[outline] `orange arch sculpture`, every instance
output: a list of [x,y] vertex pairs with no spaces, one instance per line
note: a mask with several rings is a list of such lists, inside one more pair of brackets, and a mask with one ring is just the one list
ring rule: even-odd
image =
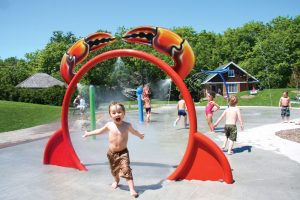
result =
[[[73,67],[77,64],[76,57],[72,51],[73,45],[64,56],[61,65],[61,73],[63,77],[69,85],[63,100],[62,108],[61,127],[52,135],[47,144],[44,153],[44,164],[49,164],[78,169],[83,171],[87,171],[86,167],[81,163],[73,147],[70,137],[68,126],[68,113],[69,105],[77,84],[88,71],[97,64],[106,60],[119,57],[134,57],[142,59],[151,63],[158,67],[170,77],[177,86],[186,102],[190,124],[189,138],[185,153],[181,161],[176,169],[167,179],[172,180],[205,180],[218,181],[222,180],[229,184],[233,183],[233,179],[230,165],[226,157],[219,147],[214,142],[204,135],[197,131],[197,121],[195,107],[191,95],[182,79],[189,73],[192,68],[188,65],[193,63],[193,61],[179,60],[183,58],[191,56],[191,52],[183,52],[184,57],[180,48],[176,48],[172,51],[163,50],[166,54],[171,55],[174,60],[175,65],[171,66],[153,55],[149,54],[145,52],[131,49],[119,49],[106,52],[94,57],[81,67],[77,73],[73,75]],[[133,33],[133,38],[141,40],[141,35],[135,36],[138,28],[128,32],[124,36],[125,40],[130,39]],[[181,47],[187,48],[191,49],[187,43],[180,41]],[[177,34],[165,29],[161,31],[165,31],[179,37]],[[152,31],[153,27],[147,27],[143,31]],[[110,43],[113,39],[101,40]],[[88,49],[80,52],[88,52],[92,50]],[[184,69],[182,63],[188,67]],[[107,37],[114,38],[109,35],[104,35]],[[160,29],[156,27],[156,32]],[[103,46],[100,42],[95,42]],[[85,48],[90,48],[88,44]],[[179,56],[175,54],[181,52]],[[80,42],[84,44],[85,40]],[[154,39],[150,37],[146,39]],[[174,38],[170,42],[174,42]],[[141,43],[145,41],[138,41]],[[75,48],[75,51],[79,50]]]

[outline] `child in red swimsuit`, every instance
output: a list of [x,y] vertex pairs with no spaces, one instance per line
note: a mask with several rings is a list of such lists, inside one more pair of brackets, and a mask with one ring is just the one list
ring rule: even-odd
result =
[[[215,95],[215,93],[211,91],[209,92],[207,92],[207,96],[208,102],[205,109],[205,114],[208,125],[211,133],[215,132],[214,131],[214,128],[212,122],[212,120],[213,112],[219,109],[221,107],[214,101]],[[213,110],[214,107],[216,107],[216,110]]]

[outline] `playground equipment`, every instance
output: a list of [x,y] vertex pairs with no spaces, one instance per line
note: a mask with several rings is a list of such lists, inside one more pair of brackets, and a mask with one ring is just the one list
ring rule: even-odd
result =
[[57,130],[49,140],[46,146],[44,154],[44,164],[49,164],[79,169],[80,170],[88,170],[80,161],[74,149],[70,138],[68,126],[68,111],[71,97],[75,90],[76,85],[89,70],[97,64],[111,58],[124,57],[135,57],[150,62],[162,70],[170,77],[181,93],[186,103],[187,108],[190,121],[190,127],[188,143],[184,156],[176,169],[168,178],[170,180],[211,180],[216,181],[223,180],[229,184],[233,183],[233,179],[231,169],[228,161],[226,157],[219,147],[211,140],[201,133],[197,131],[197,123],[195,107],[191,96],[183,80],[190,72],[194,65],[195,60],[193,52],[187,41],[182,39],[176,34],[169,30],[163,28],[146,26],[148,27],[140,27],[133,29],[126,33],[123,37],[125,41],[152,45],[153,48],[173,58],[175,65],[171,66],[153,55],[149,54],[145,52],[132,49],[120,49],[108,51],[96,56],[83,65],[76,74],[73,73],[74,67],[86,57],[90,51],[97,49],[108,44],[114,40],[112,36],[108,34],[97,33],[80,40],[71,47],[63,57],[61,65],[61,74],[64,79],[69,84],[62,105],[62,114],[61,123],[62,127]]
[[228,72],[229,70],[229,68],[225,68],[227,69],[217,70],[200,70],[206,74],[218,74],[220,76],[222,80],[224,85],[225,85],[226,95],[227,99],[229,99],[228,87],[226,83],[226,81],[223,75],[223,74]]
[[[92,131],[96,129],[96,125],[95,110],[95,87],[92,85],[90,85],[89,89],[90,105],[90,131]],[[93,139],[96,139],[96,136],[92,136]]]
[[143,111],[143,106],[142,97],[143,89],[142,87],[138,87],[136,91],[138,105],[138,109],[139,121],[140,123],[144,122]]

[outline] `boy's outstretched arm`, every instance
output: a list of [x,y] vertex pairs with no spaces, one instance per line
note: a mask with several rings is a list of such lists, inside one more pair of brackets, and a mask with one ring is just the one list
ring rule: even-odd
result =
[[226,113],[226,109],[214,124],[214,128],[217,127],[220,122],[224,117]]
[[281,99],[280,97],[279,104],[278,106],[281,107]]
[[145,138],[144,137],[144,134],[141,133],[133,128],[131,124],[129,124],[129,129],[128,130],[134,135],[140,138],[141,139]]
[[85,131],[84,135],[81,137],[86,137],[91,136],[98,135],[108,131],[109,129],[108,130],[108,126],[106,123],[106,125],[99,129],[97,129],[93,131],[87,132],[89,131]]
[[245,129],[244,128],[243,122],[241,114],[239,107],[237,110],[237,114],[239,122],[240,122],[241,130]]

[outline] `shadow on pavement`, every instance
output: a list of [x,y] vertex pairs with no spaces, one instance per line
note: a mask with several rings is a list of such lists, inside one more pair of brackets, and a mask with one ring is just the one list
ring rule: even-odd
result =
[[238,147],[233,149],[233,152],[236,153],[241,153],[245,151],[248,151],[249,154],[252,150],[252,146],[247,145],[247,146]]
[[[136,191],[140,194],[138,195],[140,195],[146,191],[149,190],[158,190],[162,188],[162,183],[163,185],[164,180],[160,180],[157,184],[145,185],[141,185],[135,186]],[[126,185],[120,184],[119,187],[122,190],[129,191],[128,185]]]

